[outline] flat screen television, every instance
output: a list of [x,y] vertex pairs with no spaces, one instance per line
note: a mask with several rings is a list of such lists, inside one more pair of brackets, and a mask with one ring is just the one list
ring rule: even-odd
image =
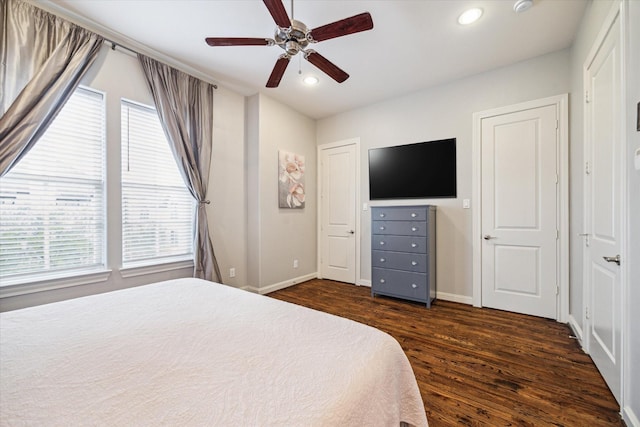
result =
[[457,197],[456,174],[456,138],[371,149],[369,151],[369,188],[370,200],[429,198],[453,198]]

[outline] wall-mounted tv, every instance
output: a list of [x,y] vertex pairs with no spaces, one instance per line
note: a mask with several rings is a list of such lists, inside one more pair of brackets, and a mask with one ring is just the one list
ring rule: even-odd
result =
[[369,188],[370,200],[429,198],[453,198],[457,197],[456,174],[456,138],[371,149],[369,151]]

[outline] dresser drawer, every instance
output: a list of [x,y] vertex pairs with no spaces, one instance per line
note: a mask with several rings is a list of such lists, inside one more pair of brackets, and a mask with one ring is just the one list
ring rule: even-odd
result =
[[418,273],[393,270],[388,270],[374,267],[372,270],[372,293],[376,293],[422,301],[427,301],[427,275],[424,273]]
[[372,266],[391,269],[425,273],[427,272],[427,261],[425,258],[424,254],[381,251],[374,250],[372,253]]
[[388,220],[395,221],[408,220],[406,221],[417,220],[425,221],[427,218],[427,207],[423,206],[418,206],[414,207],[372,207],[372,220]]
[[400,252],[420,253],[423,254],[427,253],[427,237],[411,236],[374,235],[372,237],[372,250],[380,250]]
[[372,228],[372,233],[375,234],[403,235],[408,236],[427,236],[427,223],[423,221],[373,221]]

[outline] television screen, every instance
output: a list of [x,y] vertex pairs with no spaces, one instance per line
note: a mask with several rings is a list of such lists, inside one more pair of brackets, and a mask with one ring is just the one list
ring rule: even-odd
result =
[[455,198],[457,194],[456,189],[456,138],[389,147],[378,148],[369,150],[369,178],[370,200],[422,198]]

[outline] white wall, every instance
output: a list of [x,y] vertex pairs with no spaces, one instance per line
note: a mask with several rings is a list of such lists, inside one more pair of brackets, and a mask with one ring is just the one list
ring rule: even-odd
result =
[[[284,105],[264,95],[259,94],[250,98],[247,103],[248,165],[248,205],[249,271],[249,289],[263,293],[306,278],[316,276],[317,243],[316,224],[317,218],[316,187],[316,125],[315,121]],[[290,151],[305,157],[306,169],[305,173],[306,201],[304,209],[282,209],[278,207],[278,150]],[[299,260],[299,268],[293,268],[293,259]]]
[[[241,287],[248,283],[247,255],[247,203],[246,190],[247,170],[246,163],[245,97],[220,86],[214,93],[214,122],[212,156],[209,184],[209,198],[212,203],[207,206],[208,219],[213,247],[220,269],[223,283],[237,287]],[[229,268],[235,268],[236,277],[229,278]]]
[[[457,138],[457,199],[412,200],[407,203],[425,202],[437,205],[437,280],[438,292],[470,303],[472,295],[472,261],[471,210],[462,209],[462,199],[471,198],[472,188],[471,159],[472,143],[472,113],[569,92],[569,50],[564,50],[502,68],[328,118],[318,121],[317,140],[318,145],[360,136],[361,144],[361,198],[363,202],[368,201],[368,148],[396,145],[453,137]],[[361,212],[362,229],[361,242],[361,278],[370,280],[370,211]],[[472,208],[476,206],[476,201],[472,201]]]

